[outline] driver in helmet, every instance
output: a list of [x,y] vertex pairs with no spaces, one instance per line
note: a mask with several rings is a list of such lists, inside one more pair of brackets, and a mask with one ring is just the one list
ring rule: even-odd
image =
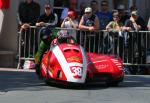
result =
[[35,65],[37,76],[38,74],[40,78],[40,66],[43,55],[46,50],[48,50],[52,41],[57,38],[59,43],[61,40],[61,43],[66,41],[69,36],[68,32],[66,30],[62,30],[57,33],[54,33],[49,27],[45,27],[41,29],[40,32],[40,37],[41,39],[38,50],[35,56]]
[[57,37],[56,33],[52,33],[52,30],[48,27],[43,27],[42,30],[41,28],[39,32],[40,36],[40,42],[37,53],[35,55],[35,66],[36,72],[39,76],[40,74],[40,65],[42,57],[45,51],[49,48],[50,44],[54,38],[55,39]]

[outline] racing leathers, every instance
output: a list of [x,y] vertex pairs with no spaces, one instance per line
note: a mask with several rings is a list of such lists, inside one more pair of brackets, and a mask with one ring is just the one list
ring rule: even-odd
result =
[[57,35],[56,31],[52,31],[51,29],[56,26],[56,25],[58,21],[57,15],[54,13],[50,14],[49,16],[47,16],[44,14],[39,17],[38,22],[44,22],[45,24],[44,26],[46,27],[42,27],[39,32],[40,38],[40,42],[38,50],[35,56],[36,73],[39,74],[40,74],[40,65],[42,57],[45,51],[49,48],[50,44],[57,36],[56,33]]
[[40,65],[42,58],[43,55],[46,50],[48,50],[48,48],[49,48],[51,43],[57,36],[57,31],[50,30],[52,29],[48,27],[43,27],[40,31],[40,38],[41,38],[38,50],[35,56],[36,71],[36,72],[39,76],[40,72]]

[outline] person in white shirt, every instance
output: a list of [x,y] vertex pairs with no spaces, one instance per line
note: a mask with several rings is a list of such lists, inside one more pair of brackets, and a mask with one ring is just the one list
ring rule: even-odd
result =
[[[66,28],[73,29],[77,29],[78,27],[78,21],[76,20],[76,16],[74,11],[68,11],[68,15],[63,21],[61,25],[61,28]],[[76,40],[76,30],[68,30],[69,34],[71,34],[71,36],[73,36]]]

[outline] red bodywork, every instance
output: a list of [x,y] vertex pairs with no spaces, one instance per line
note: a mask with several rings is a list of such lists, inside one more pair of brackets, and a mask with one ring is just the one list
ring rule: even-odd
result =
[[[123,65],[121,59],[112,56],[96,54],[97,53],[84,53],[84,52],[83,48],[79,45],[75,44],[68,44],[64,43],[59,45],[58,45],[51,48],[52,49],[48,51],[44,54],[41,65],[41,73],[43,77],[56,80],[71,82],[80,83],[92,82],[94,81],[99,82],[104,81],[110,83],[118,83],[122,81],[124,77]],[[85,75],[84,73],[85,70]],[[69,78],[71,77],[72,79]],[[81,79],[83,80],[78,80]],[[65,70],[64,68],[65,66]]]
[[118,81],[122,81],[123,77],[124,77],[123,64],[121,59],[119,58],[114,57],[112,56],[104,55],[93,53],[87,53],[88,59],[88,68],[90,76],[92,76],[92,79],[101,80],[107,81],[108,80],[116,82]]

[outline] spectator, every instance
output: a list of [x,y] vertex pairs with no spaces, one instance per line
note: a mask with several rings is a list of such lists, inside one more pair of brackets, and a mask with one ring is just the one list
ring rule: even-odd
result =
[[75,17],[75,12],[73,11],[68,11],[68,16],[64,19],[62,24],[61,27],[64,28],[76,28],[74,29],[78,28],[78,23],[75,18],[76,16]]
[[[111,48],[105,48],[110,50],[107,52],[112,52],[113,49],[113,53],[116,55],[120,54],[118,55],[121,57],[122,57],[123,47],[123,38],[121,32],[123,24],[120,22],[120,19],[119,14],[116,10],[113,14],[113,21],[112,21],[106,26],[106,30],[110,31],[109,34],[109,35],[108,39],[104,38],[107,39],[104,41],[107,43],[105,44],[110,46],[108,46],[107,47],[111,46],[109,47]],[[119,47],[119,53],[117,49],[117,48]],[[106,41],[106,40],[110,40],[108,41],[110,42]],[[108,44],[109,42],[110,44]]]
[[150,16],[148,22],[147,27],[150,32]]
[[121,4],[121,5],[118,6],[117,9],[119,11],[120,23],[121,21],[124,25],[125,23],[125,21],[131,17],[125,13],[125,6]]
[[53,13],[52,10],[52,6],[48,4],[46,4],[45,7],[45,13],[40,16],[37,21],[36,26],[49,26],[47,25],[55,26],[57,24],[58,20],[57,14]]
[[[62,28],[72,28],[77,29],[78,27],[78,21],[76,20],[76,16],[74,11],[68,11],[68,15],[63,21],[61,25]],[[73,35],[71,36],[74,37],[76,40],[76,31],[74,30],[68,30],[69,34]]]
[[99,12],[99,6],[97,1],[96,0],[92,0],[90,4],[91,8],[92,8],[93,14],[98,14]]
[[[134,59],[134,60],[138,60],[139,61],[135,61],[133,62],[140,63],[140,61],[139,57],[144,59],[142,61],[144,62],[145,61],[144,58],[145,52],[143,48],[145,48],[145,43],[142,41],[145,41],[145,35],[141,35],[141,33],[135,32],[133,36],[132,34],[134,33],[130,34],[129,32],[128,41],[127,45],[128,43],[129,53],[129,57],[133,56],[130,54],[135,54],[133,55]],[[136,31],[145,30],[146,26],[145,28],[145,22],[143,20],[138,18],[138,13],[137,11],[133,11],[132,10],[131,15],[130,19],[129,19],[126,21],[124,30],[132,31]],[[129,45],[132,44],[134,45]],[[133,53],[130,52],[132,51]],[[129,59],[131,59],[130,57]]]
[[80,7],[78,15],[78,18],[79,22],[81,18],[84,14],[84,11],[86,7],[86,3],[85,2],[81,2],[80,5]]
[[105,29],[107,24],[112,20],[112,14],[113,13],[109,12],[109,5],[108,1],[103,0],[101,3],[101,10],[97,15],[99,19],[100,23],[100,30],[104,30]]
[[69,8],[68,7],[64,8],[61,14],[61,19],[60,17],[61,21],[62,22],[67,16],[69,10],[70,12],[70,10],[75,12],[77,14],[76,12],[77,2],[76,0],[69,0],[69,6],[68,4]]
[[[30,26],[34,26],[40,14],[40,5],[32,0],[26,0],[24,1],[19,4],[18,11],[18,24],[19,22],[18,29],[22,28],[21,29],[22,31],[22,35],[20,35],[22,39],[21,42],[22,43],[21,48],[21,55],[19,56],[24,57],[32,57],[34,53],[35,50],[36,52],[37,48],[37,38],[32,35],[33,34],[35,30],[32,29],[32,27],[29,31]],[[21,67],[23,66],[24,60],[22,60],[21,63]],[[35,46],[32,45],[35,43]]]
[[[141,24],[142,28],[141,26],[141,30],[147,30],[146,24],[143,18],[138,14],[138,17],[136,21],[140,24]],[[138,11],[138,9],[136,5],[134,5],[130,7],[130,12],[132,16],[132,11]]]
[[130,19],[127,20],[125,24],[125,27],[128,27],[124,29],[128,30],[134,30],[138,31],[141,30],[145,30],[146,28],[144,20],[139,18],[138,13],[137,11],[133,11],[132,10]]
[[36,22],[40,14],[40,5],[32,0],[26,0],[25,2],[21,2],[19,5],[19,10],[18,8],[19,16],[20,21],[19,22],[21,26],[21,28],[26,29],[30,27],[31,24],[32,26],[35,25]]
[[121,31],[121,29],[123,25],[120,21],[120,18],[118,12],[114,12],[113,15],[113,21],[109,22],[110,23],[106,26],[106,30],[111,31]]
[[86,8],[85,9],[85,13],[82,17],[79,24],[79,28],[82,29],[88,30],[91,31],[98,29],[99,29],[99,22],[98,17],[94,14],[92,12],[92,8],[88,7]]
[[[93,45],[97,45],[95,44],[94,43],[93,37],[89,36],[92,34],[94,34],[94,32],[91,32],[91,31],[99,29],[99,22],[98,17],[94,14],[92,12],[92,8],[88,7],[86,8],[85,9],[85,13],[82,17],[79,24],[79,28],[82,30],[85,30],[81,33],[83,34],[79,36],[83,37],[82,38],[81,43],[80,44],[83,45],[82,43],[86,42],[84,45],[85,49],[88,51],[92,51],[91,52],[94,50]],[[94,37],[96,38],[96,44],[98,41],[98,37]],[[86,40],[82,39],[85,38],[86,37]],[[96,35],[94,36],[99,36],[97,35]],[[89,41],[90,39],[91,43]],[[90,44],[90,48],[89,46]]]

